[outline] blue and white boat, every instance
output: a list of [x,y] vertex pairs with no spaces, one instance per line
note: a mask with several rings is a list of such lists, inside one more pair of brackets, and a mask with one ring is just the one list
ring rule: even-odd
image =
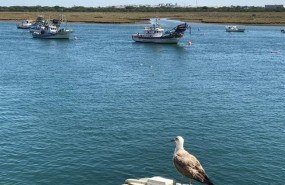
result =
[[70,34],[73,33],[73,30],[64,28],[61,28],[54,25],[46,25],[44,28],[39,31],[36,31],[32,33],[33,38],[46,39],[68,39],[70,38]]
[[154,24],[150,27],[145,27],[144,29],[144,33],[142,34],[139,33],[135,34],[132,35],[132,39],[137,42],[150,43],[154,43],[173,44],[177,44],[179,40],[183,37],[184,33],[189,26],[185,23],[179,25],[172,29],[172,30],[164,32],[164,29],[157,23],[155,24]]
[[31,34],[32,33],[36,31],[39,31],[44,28],[44,24],[45,25],[47,21],[45,20],[43,16],[38,16],[36,20],[37,21],[34,21],[29,30],[30,30]]
[[62,16],[61,19],[53,19],[52,21],[44,19],[44,17],[42,16],[38,16],[36,20],[37,21],[34,21],[30,28],[30,31],[31,33],[39,31],[45,28],[45,26],[49,25],[53,25],[59,27],[60,27],[62,20]]

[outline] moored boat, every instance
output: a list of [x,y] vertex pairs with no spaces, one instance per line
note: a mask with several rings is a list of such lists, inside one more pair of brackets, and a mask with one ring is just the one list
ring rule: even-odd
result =
[[157,23],[155,24],[154,24],[150,27],[145,27],[144,30],[144,34],[137,33],[132,35],[132,39],[137,42],[152,43],[156,43],[173,44],[177,44],[179,40],[183,37],[184,33],[188,28],[188,24],[184,23],[177,26],[171,30],[164,32],[164,29]]
[[37,17],[36,21],[34,21],[29,30],[30,30],[31,34],[32,33],[36,31],[39,31],[44,28],[44,27],[46,23],[46,21],[43,16],[42,17],[41,15]]
[[44,24],[34,24],[36,25],[32,25],[29,30],[31,33],[39,31],[43,29],[44,29],[45,25],[44,27]]
[[280,31],[283,33],[285,33],[285,28]]
[[60,27],[62,20],[62,15],[60,19],[54,19],[50,21],[51,20],[47,20],[42,16],[38,16],[36,20],[37,21],[34,21],[30,28],[30,32],[32,33],[38,31],[39,31],[45,28],[45,26],[49,25],[53,25],[57,27]]
[[63,28],[62,28],[52,25],[46,25],[44,28],[39,31],[36,31],[32,33],[33,38],[48,39],[68,39],[70,38],[70,34],[74,31],[69,29]]
[[245,30],[245,28],[241,28],[237,26],[225,26],[226,32],[244,32]]
[[17,28],[20,29],[29,29],[31,27],[32,23],[32,21],[27,19],[26,19],[21,22],[22,23],[17,24]]

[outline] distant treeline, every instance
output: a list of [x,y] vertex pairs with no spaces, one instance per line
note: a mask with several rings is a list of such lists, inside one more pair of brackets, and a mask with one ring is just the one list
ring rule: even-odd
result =
[[114,6],[108,7],[87,7],[79,6],[67,7],[55,6],[51,7],[45,6],[14,6],[6,7],[0,6],[0,12],[268,12],[281,12],[285,11],[285,8],[269,9],[264,8],[266,7],[243,6],[218,7],[218,8],[204,6],[202,7],[159,7],[139,6],[140,7],[132,6],[121,7],[119,8]]

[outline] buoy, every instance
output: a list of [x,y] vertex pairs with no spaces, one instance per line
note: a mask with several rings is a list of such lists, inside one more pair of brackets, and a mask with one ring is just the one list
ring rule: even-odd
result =
[[189,40],[187,44],[190,46],[192,45],[192,42],[190,41]]

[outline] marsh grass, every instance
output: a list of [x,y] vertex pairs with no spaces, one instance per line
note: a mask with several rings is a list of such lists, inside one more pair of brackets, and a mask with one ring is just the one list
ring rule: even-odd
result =
[[[64,12],[63,14],[66,18],[68,22],[76,22],[99,23],[138,23],[147,21],[151,18],[155,17],[166,18],[190,22],[217,23],[223,23],[227,24],[231,23],[240,24],[252,24],[285,25],[285,12],[148,12],[144,13],[140,12],[136,13],[130,12],[95,12],[91,13],[81,12]],[[0,12],[0,20],[5,21],[19,21],[25,19],[35,19],[39,15],[45,16],[45,18],[50,19],[58,18],[61,13],[59,12],[45,12],[41,13],[37,12]]]

